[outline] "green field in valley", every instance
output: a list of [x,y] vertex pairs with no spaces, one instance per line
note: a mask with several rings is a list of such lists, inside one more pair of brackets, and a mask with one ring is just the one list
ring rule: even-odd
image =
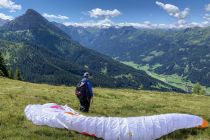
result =
[[[160,66],[160,64],[157,64],[153,66],[145,65],[140,65],[135,63],[131,61],[122,61],[121,63],[125,64],[134,68],[137,69],[145,71],[146,73],[154,78],[158,79],[164,82],[181,89],[186,90],[186,85],[190,85],[192,86],[195,84],[185,78],[182,77],[176,74],[170,75],[158,74],[154,72],[154,69]],[[210,93],[210,87],[201,86],[206,90],[206,91]]]
[[[54,86],[43,84],[34,84],[12,80],[0,77],[0,139],[3,140],[58,140],[64,140],[69,139],[74,140],[90,140],[95,138],[84,136],[76,132],[67,130],[65,129],[51,128],[47,126],[36,126],[26,119],[24,112],[24,108],[29,104],[33,104],[56,103],[62,105],[68,105],[78,111],[79,103],[74,94],[74,87],[60,86]],[[186,113],[198,115],[210,121],[210,97],[207,96],[183,94],[176,93],[148,91],[139,90],[123,89],[94,88],[95,97],[89,113],[84,115],[99,116],[118,116],[122,117],[137,116],[154,115],[168,113]],[[191,129],[179,130],[160,139],[163,140],[182,139],[193,140],[206,140],[210,139],[210,128],[202,129],[193,128]]]

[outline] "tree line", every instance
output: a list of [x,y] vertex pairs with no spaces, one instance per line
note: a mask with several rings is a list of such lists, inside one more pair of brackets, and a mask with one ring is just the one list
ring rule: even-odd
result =
[[1,52],[0,53],[0,76],[1,76],[13,79],[22,80],[21,73],[19,69],[17,69],[14,71],[11,69],[9,69],[9,71],[7,67],[4,59]]

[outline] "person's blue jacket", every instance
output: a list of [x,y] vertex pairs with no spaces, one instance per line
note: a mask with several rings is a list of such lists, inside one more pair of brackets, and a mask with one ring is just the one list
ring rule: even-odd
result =
[[91,84],[89,80],[87,79],[89,78],[84,78],[81,80],[81,84],[86,84],[87,89],[87,93],[89,97],[93,97],[92,85]]

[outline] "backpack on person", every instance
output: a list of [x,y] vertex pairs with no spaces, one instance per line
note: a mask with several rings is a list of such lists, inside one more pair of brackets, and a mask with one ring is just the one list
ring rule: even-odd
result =
[[76,87],[75,91],[75,95],[78,97],[82,95],[82,92],[84,92],[86,88],[86,81],[85,83],[79,82]]

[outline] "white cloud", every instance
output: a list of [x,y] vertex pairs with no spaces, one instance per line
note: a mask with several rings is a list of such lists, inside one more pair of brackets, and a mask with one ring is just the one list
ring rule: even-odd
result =
[[69,18],[69,17],[61,15],[56,15],[44,13],[42,15],[46,18],[53,20],[68,20]]
[[205,9],[205,13],[203,17],[203,19],[206,20],[202,23],[205,25],[209,25],[210,23],[210,13],[209,15],[210,9],[210,3],[206,5],[205,4],[204,11]]
[[102,17],[105,19],[103,20],[93,21],[80,23],[66,22],[65,21],[64,25],[69,26],[74,26],[89,27],[108,28],[112,26],[114,26],[118,28],[126,26],[131,26],[135,28],[151,29],[180,29],[198,27],[205,27],[210,26],[210,15],[206,13],[205,17],[209,19],[209,21],[201,22],[200,23],[196,22],[192,22],[190,23],[185,20],[186,18],[189,14],[190,9],[189,8],[185,8],[182,12],[177,6],[174,5],[161,3],[161,2],[156,1],[156,4],[166,11],[169,15],[177,19],[177,22],[172,24],[159,24],[151,23],[150,21],[138,22],[127,22],[115,23],[109,18],[117,16],[121,14],[117,9],[111,11],[109,10],[103,10],[98,8],[90,10],[89,12],[89,16],[95,18]]
[[177,6],[169,4],[165,4],[158,1],[156,1],[156,4],[166,11],[169,15],[178,19],[184,19],[188,16],[190,9],[188,8],[186,8],[182,11],[180,11],[180,10]]
[[205,10],[206,12],[210,12],[210,3],[205,6]]
[[64,25],[69,26],[85,27],[92,27],[103,28],[107,28],[112,26],[116,26],[115,25],[110,19],[106,18],[105,19],[97,21],[98,22],[93,21],[80,23],[68,22],[63,23]]
[[17,4],[11,0],[0,0],[0,8],[2,8],[9,9],[11,13],[12,12],[16,12],[17,10],[21,10],[22,6],[18,4]]
[[89,27],[107,28],[113,26],[117,27],[132,26],[136,28],[156,28],[157,26],[157,24],[152,24],[148,21],[146,21],[142,23],[133,23],[129,22],[117,23],[112,22],[111,20],[106,18],[107,19],[101,20],[100,20],[97,22],[92,22],[94,21],[90,22],[78,23],[68,22],[64,23],[64,25],[69,26],[74,26]]
[[178,20],[176,25],[180,27],[184,27],[188,24],[184,19],[180,19]]
[[108,25],[113,25],[114,24],[110,19],[106,18],[105,19],[98,21],[97,24]]
[[130,22],[125,22],[116,24],[116,26],[122,27],[127,26],[131,26],[137,28],[145,28],[152,29],[157,27],[157,24],[151,24],[150,22],[146,21],[142,22],[144,23],[136,23],[138,22],[134,23]]
[[205,21],[201,23],[203,24],[202,25],[205,27],[210,26],[210,22],[206,21]]
[[210,14],[206,13],[203,17],[205,20],[210,21]]
[[0,13],[0,19],[7,20],[13,20],[13,17],[11,16],[5,15],[4,13]]
[[107,17],[105,18],[115,17],[121,15],[121,12],[120,11],[116,9],[112,10],[103,10],[99,8],[94,8],[96,9],[92,9],[91,11],[88,11],[90,17],[96,18],[101,17]]
[[82,13],[89,16],[92,18],[97,18],[95,19],[99,18],[100,20],[85,22],[81,23],[65,22],[64,25],[69,26],[74,26],[91,27],[106,28],[108,27],[115,26],[115,23],[109,18],[112,18],[118,16],[122,14],[119,10],[116,9],[112,10],[103,10],[99,8],[94,8],[96,9],[93,9],[87,12],[88,13]]

